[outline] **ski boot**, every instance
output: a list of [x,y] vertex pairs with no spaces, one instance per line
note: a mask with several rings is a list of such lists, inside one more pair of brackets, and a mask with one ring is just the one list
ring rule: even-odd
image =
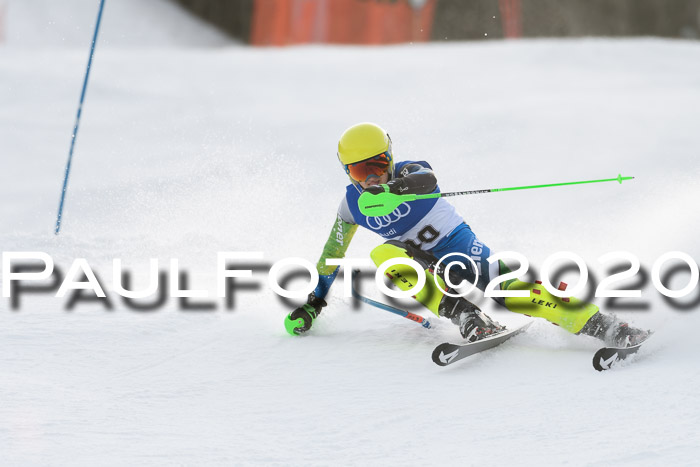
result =
[[439,307],[439,315],[450,319],[454,324],[458,325],[461,335],[469,342],[475,342],[488,337],[493,336],[507,329],[503,326],[494,321],[484,313],[474,304],[462,297],[452,297],[445,295],[441,300]]
[[634,346],[639,344],[648,338],[651,332],[632,327],[612,315],[601,312],[597,312],[584,326],[578,334],[588,335],[603,340],[608,345],[613,347],[624,348]]

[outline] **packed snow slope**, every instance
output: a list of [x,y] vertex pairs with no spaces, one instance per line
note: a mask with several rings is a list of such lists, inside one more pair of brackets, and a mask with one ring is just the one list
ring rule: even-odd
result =
[[[143,285],[149,258],[178,258],[193,288],[215,290],[216,251],[262,251],[267,262],[294,256],[316,261],[331,228],[347,179],[335,156],[336,139],[346,127],[359,121],[375,121],[390,130],[397,159],[429,160],[446,191],[629,176],[635,181],[464,197],[452,200],[482,241],[495,251],[512,249],[527,256],[536,272],[550,254],[566,249],[584,257],[598,283],[608,270],[597,259],[609,251],[626,250],[638,255],[647,273],[660,254],[677,249],[698,260],[700,148],[700,43],[644,39],[460,43],[367,48],[341,47],[179,49],[98,47],[78,140],[61,236],[51,234],[88,49],[0,47],[0,243],[3,251],[45,251],[65,273],[74,258],[86,258],[110,290],[112,258],[121,258]],[[266,271],[254,272],[259,289],[237,291],[233,312],[216,299],[213,311],[183,311],[174,298],[156,312],[132,311],[108,289],[113,308],[85,302],[66,312],[66,301],[47,294],[22,295],[19,312],[0,300],[0,453],[2,464],[148,465],[153,464],[455,464],[690,465],[697,460],[699,426],[698,303],[680,311],[664,301],[649,281],[628,280],[623,285],[641,287],[648,310],[620,312],[625,318],[657,332],[632,364],[602,374],[592,370],[591,357],[600,344],[539,321],[503,346],[443,369],[429,358],[436,343],[460,340],[453,324],[433,317],[433,331],[367,305],[354,310],[338,279],[311,334],[299,339],[284,334],[283,318],[291,309],[268,288]],[[382,239],[362,230],[353,241],[347,256],[364,258]],[[528,320],[481,301],[485,310],[510,326]],[[688,279],[679,273],[669,286],[680,289]],[[369,280],[362,286],[370,296],[382,298]],[[681,302],[697,301],[700,288]]]

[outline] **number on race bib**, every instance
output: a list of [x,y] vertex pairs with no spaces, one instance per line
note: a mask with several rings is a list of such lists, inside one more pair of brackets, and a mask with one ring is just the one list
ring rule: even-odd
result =
[[440,236],[440,232],[435,229],[432,225],[428,225],[419,231],[417,236],[418,244],[410,239],[404,242],[417,249],[422,249],[420,244],[427,244],[432,242]]

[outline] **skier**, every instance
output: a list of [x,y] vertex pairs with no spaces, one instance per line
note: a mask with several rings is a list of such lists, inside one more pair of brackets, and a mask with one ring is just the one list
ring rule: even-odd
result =
[[[373,123],[361,123],[348,128],[339,139],[337,155],[351,181],[338,209],[336,221],[317,264],[319,283],[304,305],[291,312],[285,319],[285,327],[290,334],[299,335],[308,331],[326,303],[324,299],[339,270],[339,266],[326,266],[326,259],[343,257],[359,225],[387,239],[369,254],[377,266],[392,258],[412,258],[425,267],[426,284],[414,298],[436,315],[447,318],[457,325],[462,336],[470,343],[504,331],[505,327],[493,320],[467,299],[443,294],[435,282],[444,290],[454,291],[445,286],[445,279],[439,270],[434,269],[439,258],[451,253],[465,254],[473,259],[478,270],[477,287],[483,291],[491,279],[511,271],[500,261],[489,264],[490,249],[478,239],[453,206],[443,198],[424,199],[402,204],[388,216],[366,217],[358,209],[358,198],[364,191],[375,194],[387,191],[396,194],[440,193],[436,178],[429,164],[424,161],[402,161],[395,164],[391,139],[385,130]],[[596,305],[583,302],[573,297],[562,299],[552,295],[538,283],[533,284],[514,279],[500,283],[501,290],[526,290],[530,292],[528,298],[512,297],[494,299],[511,311],[543,318],[573,333],[593,336],[617,347],[635,345],[647,337],[649,332],[633,328],[611,315],[600,311]],[[410,266],[398,264],[387,271],[395,285],[402,290],[409,290],[416,281],[417,273]],[[470,261],[456,274],[473,283],[475,273]]]

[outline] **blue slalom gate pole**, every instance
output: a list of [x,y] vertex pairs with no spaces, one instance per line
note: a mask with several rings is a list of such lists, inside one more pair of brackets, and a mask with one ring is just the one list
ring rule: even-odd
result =
[[81,116],[82,108],[84,101],[90,72],[95,49],[104,6],[105,0],[100,0],[100,5],[91,46],[89,58],[85,75],[75,123],[71,139],[71,143],[66,167],[58,212],[54,235],[58,235],[60,231],[63,212],[68,183],[72,161],[73,154]]

